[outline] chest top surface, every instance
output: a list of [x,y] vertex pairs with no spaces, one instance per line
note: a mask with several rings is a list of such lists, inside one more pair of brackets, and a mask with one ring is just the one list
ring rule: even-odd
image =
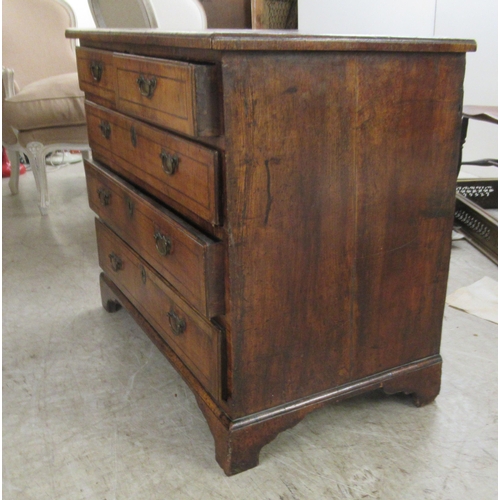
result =
[[139,45],[152,45],[199,49],[207,49],[225,51],[365,51],[414,52],[469,52],[477,50],[475,40],[465,40],[438,38],[406,38],[362,36],[316,35],[303,34],[299,31],[249,30],[208,30],[201,32],[186,32],[182,33],[164,32],[153,29],[143,30],[99,29],[88,30],[70,29],[66,32],[67,38],[80,38],[81,44],[117,42]]

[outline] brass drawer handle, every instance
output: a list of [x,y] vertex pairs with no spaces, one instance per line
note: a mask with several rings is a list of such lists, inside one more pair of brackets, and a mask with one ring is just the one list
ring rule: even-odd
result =
[[96,82],[100,82],[100,81],[102,77],[103,70],[103,66],[102,62],[98,61],[91,61],[90,64],[90,70],[92,77]]
[[159,156],[161,158],[163,171],[168,175],[173,175],[176,171],[178,167],[179,163],[179,159],[177,155],[172,155],[168,153],[163,148]]
[[183,334],[186,329],[186,323],[184,319],[180,317],[172,310],[166,314],[169,318],[169,322],[172,329],[175,335],[179,336],[179,335]]
[[109,139],[111,134],[111,127],[109,122],[102,120],[99,125],[99,127],[101,131],[102,136],[106,139]]
[[98,196],[102,206],[107,206],[110,204],[111,192],[111,191],[106,188],[100,187],[97,191]]
[[156,248],[159,254],[163,256],[166,256],[172,253],[172,242],[170,238],[158,231],[156,231],[154,235],[155,242],[156,244]]
[[152,98],[156,87],[157,81],[155,76],[153,76],[149,79],[142,75],[137,78],[137,82],[141,95],[142,95],[150,99]]
[[109,255],[109,257],[112,269],[116,272],[117,272],[123,269],[123,263],[122,259],[113,252]]

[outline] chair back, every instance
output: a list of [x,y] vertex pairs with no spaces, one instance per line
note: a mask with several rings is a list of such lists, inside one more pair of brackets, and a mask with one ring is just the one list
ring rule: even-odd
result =
[[70,6],[62,0],[3,0],[2,23],[3,27],[2,38],[2,66],[13,69],[16,85],[21,88],[32,82],[60,74],[76,72],[76,60],[73,40],[66,39],[65,30],[76,25],[74,14]]
[[207,24],[205,11],[198,0],[88,0],[95,23],[98,28],[157,28],[163,31],[193,31],[206,29]]
[[97,28],[157,28],[157,24],[156,17],[151,4],[148,0],[89,0],[90,9]]

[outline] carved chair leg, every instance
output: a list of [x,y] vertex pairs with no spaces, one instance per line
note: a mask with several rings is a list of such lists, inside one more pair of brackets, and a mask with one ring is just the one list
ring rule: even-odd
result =
[[19,152],[15,150],[11,150],[7,149],[7,152],[11,162],[11,172],[9,180],[9,188],[12,195],[17,195],[19,191],[19,185],[20,163],[20,156]]
[[49,204],[49,198],[47,177],[46,166],[45,153],[43,145],[37,142],[32,142],[27,145],[27,153],[35,180],[36,185],[39,196],[39,208],[42,215],[47,215]]
[[108,312],[111,313],[118,311],[122,307],[119,301],[114,293],[107,284],[104,279],[104,273],[100,273],[100,288],[102,304],[103,308]]

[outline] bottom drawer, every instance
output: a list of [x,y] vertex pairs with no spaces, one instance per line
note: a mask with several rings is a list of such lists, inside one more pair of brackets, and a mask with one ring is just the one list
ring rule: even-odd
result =
[[168,286],[166,282],[122,240],[102,222],[96,219],[96,226],[99,260],[100,266],[144,317],[162,337],[209,393],[218,400],[220,396],[220,374],[221,332],[212,324],[200,316]]

